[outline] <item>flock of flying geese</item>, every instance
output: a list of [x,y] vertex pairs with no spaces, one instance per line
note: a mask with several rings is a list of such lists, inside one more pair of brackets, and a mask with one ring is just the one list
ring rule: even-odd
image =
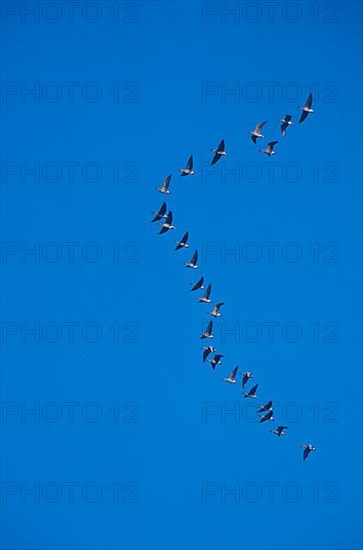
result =
[[[160,235],[177,228],[173,225],[173,215],[171,210],[167,211],[167,205],[164,201],[159,210],[151,213],[155,216],[150,222],[157,222],[161,226]],[[211,345],[204,345],[202,358],[203,362],[209,361],[214,371],[222,362],[223,355],[217,352],[216,348]],[[204,290],[203,294],[198,298],[198,302],[210,304],[211,300],[212,285],[204,286],[204,278],[202,275],[199,280],[192,284],[191,292]],[[245,398],[257,398],[258,383],[246,390],[247,385],[254,376],[252,372],[242,372],[242,392]],[[257,412],[260,416],[259,423],[275,420],[273,414],[273,403],[270,399],[266,404],[259,406]],[[224,138],[222,139],[217,148],[211,150],[214,154],[210,164],[214,165],[226,154]],[[315,111],[311,108],[313,97],[310,92],[304,106],[299,108],[303,111],[298,122],[301,123],[307,118],[308,114]],[[256,125],[255,129],[250,132],[252,141],[255,145],[258,139],[265,138],[261,132],[267,121],[264,121]],[[185,168],[178,169],[183,177],[196,174],[193,168],[193,155],[188,158]],[[286,135],[287,128],[293,124],[291,114],[286,114],[284,118],[280,119],[282,137]],[[177,250],[189,248],[189,234],[187,230],[179,241],[175,241]],[[199,337],[203,340],[213,339],[213,320],[210,320],[205,330]],[[170,173],[160,187],[154,189],[163,194],[170,194],[169,186],[172,176]],[[185,268],[198,269],[198,250],[195,250],[189,262],[184,263]],[[227,383],[236,385],[239,366],[235,366],[229,376],[222,379]],[[211,311],[206,312],[215,319],[222,315],[220,311],[225,302],[217,302]],[[274,147],[278,142],[272,140],[260,152],[271,156],[275,154]],[[303,460],[305,461],[311,452],[317,449],[313,444],[303,444]],[[288,427],[280,425],[270,431],[280,438]],[[212,358],[208,358],[211,354],[215,354]]]

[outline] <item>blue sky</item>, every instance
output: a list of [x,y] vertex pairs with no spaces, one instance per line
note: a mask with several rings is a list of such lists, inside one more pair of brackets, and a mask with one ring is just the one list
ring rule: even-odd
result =
[[[39,20],[23,10],[33,3],[4,2],[2,29],[2,168],[2,545],[5,550],[236,550],[358,550],[361,546],[361,283],[361,132],[347,134],[361,119],[361,4],[357,2],[279,4],[272,16],[264,2],[236,3],[240,16],[224,14],[231,3],[178,2],[82,3],[75,7],[73,23],[63,2],[39,12]],[[212,300],[225,302],[221,319],[215,322],[215,345],[225,358],[216,372],[202,362],[199,335],[209,318],[189,286],[201,275],[213,285]],[[276,423],[290,427],[280,440],[270,433],[271,425],[258,425],[238,386],[231,386],[220,381],[236,365],[253,372],[259,385],[257,404],[274,399]],[[153,190],[172,172],[169,204],[177,230],[160,237],[149,220],[164,198]],[[263,141],[279,140],[273,160],[258,153],[248,134],[260,120],[268,120]],[[210,172],[211,151],[223,137],[229,154]],[[299,126],[299,109],[312,89],[315,113]],[[181,179],[177,171],[193,153],[197,175]],[[189,229],[191,249],[174,252],[174,240]],[[282,139],[278,119],[290,112],[295,123]],[[183,267],[195,248],[200,252],[200,268],[194,272]],[[318,450],[303,464],[301,444],[314,443]],[[76,483],[72,500],[68,486]],[[39,97],[24,92],[33,87]],[[224,491],[236,488],[239,496]],[[25,170],[36,168],[36,177]],[[33,327],[37,336],[25,333]],[[35,487],[36,496],[25,493]]]

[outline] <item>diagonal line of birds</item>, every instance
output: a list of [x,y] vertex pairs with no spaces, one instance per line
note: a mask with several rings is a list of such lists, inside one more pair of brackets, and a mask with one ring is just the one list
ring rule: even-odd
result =
[[[164,234],[177,228],[173,225],[173,214],[164,201],[158,211],[151,212],[154,216],[150,223],[157,223],[161,228],[158,234]],[[203,345],[202,361],[210,363],[214,372],[222,362],[223,354],[217,353],[217,349],[211,345]],[[212,311],[207,311],[207,314],[213,317],[200,335],[201,340],[210,340],[214,338],[213,331],[213,320],[223,315],[220,310],[225,302],[218,302],[213,307]],[[242,395],[246,398],[257,399],[258,382],[248,389],[247,387],[254,375],[251,371],[241,372]],[[197,282],[192,283],[191,291],[205,291],[197,300],[202,303],[211,304],[212,284],[204,286],[205,278],[201,276]],[[269,400],[265,405],[260,405],[257,411],[259,415],[259,423],[275,421],[273,407],[273,401]],[[300,107],[302,112],[298,123],[303,123],[310,114],[315,112],[312,108],[313,96],[310,91],[304,106]],[[227,155],[224,138],[222,139],[217,148],[211,150],[214,154],[210,165],[215,165],[223,157]],[[195,175],[193,155],[190,155],[184,168],[178,168],[181,177]],[[287,130],[293,123],[291,114],[287,114],[279,120],[282,138],[286,136]],[[257,124],[254,130],[250,132],[252,141],[255,145],[258,139],[263,139],[262,130],[268,121],[262,121]],[[160,186],[154,189],[165,196],[170,194],[170,185],[173,174],[169,174]],[[238,377],[239,366],[235,366],[230,374],[222,379],[225,383],[234,385],[238,383]],[[179,241],[175,241],[175,250],[188,249],[189,232],[187,230]],[[270,157],[276,154],[274,148],[279,141],[270,141],[264,148],[257,151]],[[190,260],[184,263],[185,268],[198,269],[198,250],[195,250]],[[303,462],[307,459],[310,453],[317,449],[312,443],[300,445],[303,449]],[[270,432],[278,437],[284,436],[288,426],[279,425]]]

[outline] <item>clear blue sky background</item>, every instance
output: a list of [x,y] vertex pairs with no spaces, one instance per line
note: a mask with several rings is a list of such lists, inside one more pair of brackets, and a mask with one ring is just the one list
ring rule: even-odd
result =
[[[323,1],[317,23],[310,2],[298,3],[302,16],[296,23],[285,21],[281,4],[272,23],[263,4],[261,21],[221,19],[220,11],[202,22],[202,2],[147,2],[137,2],[136,22],[114,22],[109,2],[103,2],[100,22],[84,21],[76,7],[74,24],[68,23],[66,11],[58,22],[21,20],[18,12],[2,25],[2,81],[21,83],[59,83],[65,95],[64,82],[98,82],[104,92],[100,101],[89,104],[76,89],[73,104],[64,97],[53,103],[15,94],[2,101],[2,163],[97,162],[103,169],[101,181],[90,183],[78,175],[71,184],[65,171],[59,182],[19,178],[19,173],[2,180],[2,241],[27,244],[57,242],[64,258],[54,263],[11,255],[2,264],[2,321],[17,323],[59,323],[64,329],[59,343],[21,341],[19,332],[2,345],[2,401],[27,404],[57,402],[64,416],[57,422],[2,415],[2,481],[29,485],[55,482],[64,488],[59,502],[21,500],[20,490],[3,502],[2,546],[7,550],[107,549],[112,550],[358,550],[361,546],[361,356],[360,352],[361,156],[361,2],[340,1],[335,16]],[[273,399],[281,404],[275,411],[277,421],[290,427],[281,440],[270,433],[271,425],[220,418],[221,406],[245,405],[240,388],[220,381],[236,364],[253,371],[259,386],[258,404]],[[224,301],[223,316],[216,324],[216,346],[226,357],[216,373],[201,363],[199,334],[207,317],[188,284],[202,273],[213,285],[213,298]],[[174,174],[168,206],[173,209],[176,232],[158,237],[149,215],[164,199],[153,190],[170,173]],[[203,81],[227,84],[255,82],[263,95],[255,102],[229,96],[224,103],[218,93],[202,101]],[[268,181],[267,157],[258,154],[248,135],[256,122],[267,118],[266,139],[279,139],[275,181]],[[173,240],[189,229],[191,246],[201,251],[206,242],[215,242],[219,252],[201,261],[199,272],[190,272],[182,267],[193,251],[173,252]],[[222,503],[221,492],[201,502],[204,482],[243,486],[253,482],[263,493],[255,504],[243,495],[238,503],[232,494]],[[277,119],[290,112],[297,123],[298,108],[312,88],[316,112],[281,139]],[[259,262],[221,260],[220,248],[253,241],[265,250]],[[99,343],[84,342],[76,330],[75,342],[69,344],[63,322],[97,323],[104,329]],[[228,337],[225,343],[217,336],[223,320],[227,329],[253,322],[263,328],[261,339],[255,343]],[[64,242],[97,242],[103,251],[101,261],[89,263],[76,251],[74,263],[66,261]],[[222,180],[221,165],[232,166],[253,163],[263,171],[259,182]],[[63,482],[80,483],[97,482],[102,488],[102,499],[90,504],[78,491],[70,504]],[[230,154],[203,183],[202,170],[222,136]],[[313,262],[311,244],[338,243],[337,263]],[[117,401],[121,408],[129,401],[138,404],[137,423],[114,422],[110,408]],[[137,503],[114,502],[109,486],[119,481],[122,501],[129,490],[121,489],[126,482],[138,483]],[[119,81],[122,99],[131,90],[121,90],[125,82],[137,83],[136,103],[114,102],[109,86]],[[132,330],[123,325],[136,322],[138,343],[113,343],[111,324],[120,322],[122,340]],[[290,343],[280,335],[282,324],[298,322],[303,333],[300,342]],[[99,423],[86,422],[79,411],[87,402],[97,402],[103,413]],[[283,243],[299,242],[303,258],[294,264],[280,256]],[[301,167],[302,178],[295,183],[284,180],[280,169],[292,161]],[[193,152],[198,175],[180,179],[176,171]],[[135,181],[114,183],[110,166],[120,162],[122,181],[136,163]],[[302,490],[299,502],[288,502],[280,489],[290,481]],[[281,91],[286,83],[297,82],[302,96],[290,103]],[[137,262],[113,262],[112,244],[120,243],[122,259],[134,249]],[[281,408],[291,401],[302,416],[295,422],[289,421]],[[322,342],[329,332],[328,321],[339,324],[338,343]],[[275,262],[268,262],[265,241],[279,241]],[[65,402],[79,402],[74,423],[67,422]],[[313,442],[318,448],[304,464],[300,444]],[[269,342],[264,322],[280,322],[274,342]],[[202,422],[204,402],[214,402],[219,412]],[[340,169],[333,181],[324,181],[331,161]],[[263,82],[280,82],[271,102]],[[272,503],[268,497],[267,482],[279,483]],[[310,325],[320,322],[320,341],[315,343]],[[131,17],[134,7],[120,5],[120,18]],[[320,181],[314,182],[311,165],[320,165]],[[313,405],[319,404],[320,414],[314,418]]]

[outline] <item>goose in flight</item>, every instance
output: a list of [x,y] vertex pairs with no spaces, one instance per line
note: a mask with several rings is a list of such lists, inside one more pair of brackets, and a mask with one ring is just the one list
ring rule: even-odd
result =
[[205,331],[201,334],[200,338],[203,339],[207,339],[205,338],[211,339],[215,337],[212,334],[213,325],[213,321],[210,321]]
[[208,303],[212,302],[211,301],[210,297],[212,286],[211,284],[208,284],[208,286],[204,294],[199,298],[199,302]]
[[221,364],[222,362],[220,359],[225,356],[221,355],[223,354],[215,354],[215,355],[212,359],[208,359],[208,360],[211,364],[214,371],[215,370],[216,366]]
[[196,269],[200,266],[197,265],[198,255],[198,251],[196,250],[193,255],[190,261],[190,262],[185,263],[184,266],[189,268]]
[[240,366],[236,366],[232,371],[228,377],[223,379],[225,382],[233,384],[236,384],[237,382],[236,378],[239,367]]
[[274,146],[279,142],[277,141],[273,141],[269,142],[265,148],[266,149],[259,150],[260,153],[264,153],[268,155],[270,157],[277,153],[273,150]]
[[173,230],[177,228],[172,224],[173,217],[172,212],[170,210],[166,218],[166,221],[162,223],[159,222],[159,224],[162,228],[159,233],[160,234],[162,234],[168,231],[169,230]]
[[166,219],[167,217],[167,215],[165,214],[167,207],[166,202],[163,202],[158,212],[151,212],[154,216],[154,217],[151,221],[151,223],[153,223],[162,219]]
[[308,457],[311,452],[316,450],[316,447],[311,444],[305,444],[300,446],[303,448],[304,448],[303,455],[303,460],[305,461]]
[[243,373],[242,372],[243,377],[242,382],[242,388],[244,389],[249,379],[253,378],[253,373],[248,371]]
[[314,113],[314,111],[311,107],[313,99],[313,96],[311,92],[310,92],[304,106],[299,108],[303,111],[302,112],[299,122],[300,123],[302,123],[307,117],[309,113]]
[[189,244],[187,243],[189,235],[189,234],[188,230],[183,236],[181,240],[182,241],[176,241],[177,246],[176,246],[175,250],[178,250],[182,248],[189,248]]
[[250,389],[248,393],[243,392],[245,398],[256,398],[257,396],[255,395],[258,385],[259,384],[256,384]]
[[210,354],[211,353],[215,353],[217,349],[212,346],[205,346],[201,349],[203,349],[203,362],[205,362],[207,358]]
[[219,144],[217,148],[218,149],[212,149],[211,151],[215,153],[211,162],[212,165],[216,164],[221,157],[226,155],[227,154],[225,150],[225,144],[224,139],[222,139]]
[[284,435],[285,435],[284,430],[289,428],[285,426],[278,426],[276,430],[272,430],[270,431],[280,437]]
[[155,190],[159,191],[161,193],[166,194],[170,194],[169,187],[172,176],[171,174],[168,176],[167,176],[163,183],[160,187],[155,188]]
[[202,276],[197,283],[191,283],[192,287],[191,291],[200,290],[198,289],[204,290],[204,286],[203,285],[204,281],[204,277]]
[[190,157],[189,157],[185,168],[183,169],[177,169],[182,173],[179,175],[184,176],[193,175],[197,173],[193,170],[193,157],[191,154]]
[[274,421],[273,412],[273,411],[271,408],[266,414],[261,416],[259,422],[261,423],[267,421]]
[[273,404],[271,400],[264,405],[260,406],[258,411],[257,412],[259,413],[271,410]]
[[253,141],[255,144],[258,138],[262,138],[264,137],[262,133],[261,132],[262,129],[267,122],[268,121],[264,121],[262,122],[257,124],[254,130],[255,131],[250,132],[252,141]]
[[219,317],[222,315],[219,310],[225,304],[222,302],[216,303],[213,309],[212,312],[206,312],[210,315],[214,317]]
[[287,113],[283,119],[280,119],[281,125],[281,133],[283,137],[286,135],[286,131],[288,127],[289,126],[293,125],[293,122],[291,121],[292,117],[292,115],[288,114]]

